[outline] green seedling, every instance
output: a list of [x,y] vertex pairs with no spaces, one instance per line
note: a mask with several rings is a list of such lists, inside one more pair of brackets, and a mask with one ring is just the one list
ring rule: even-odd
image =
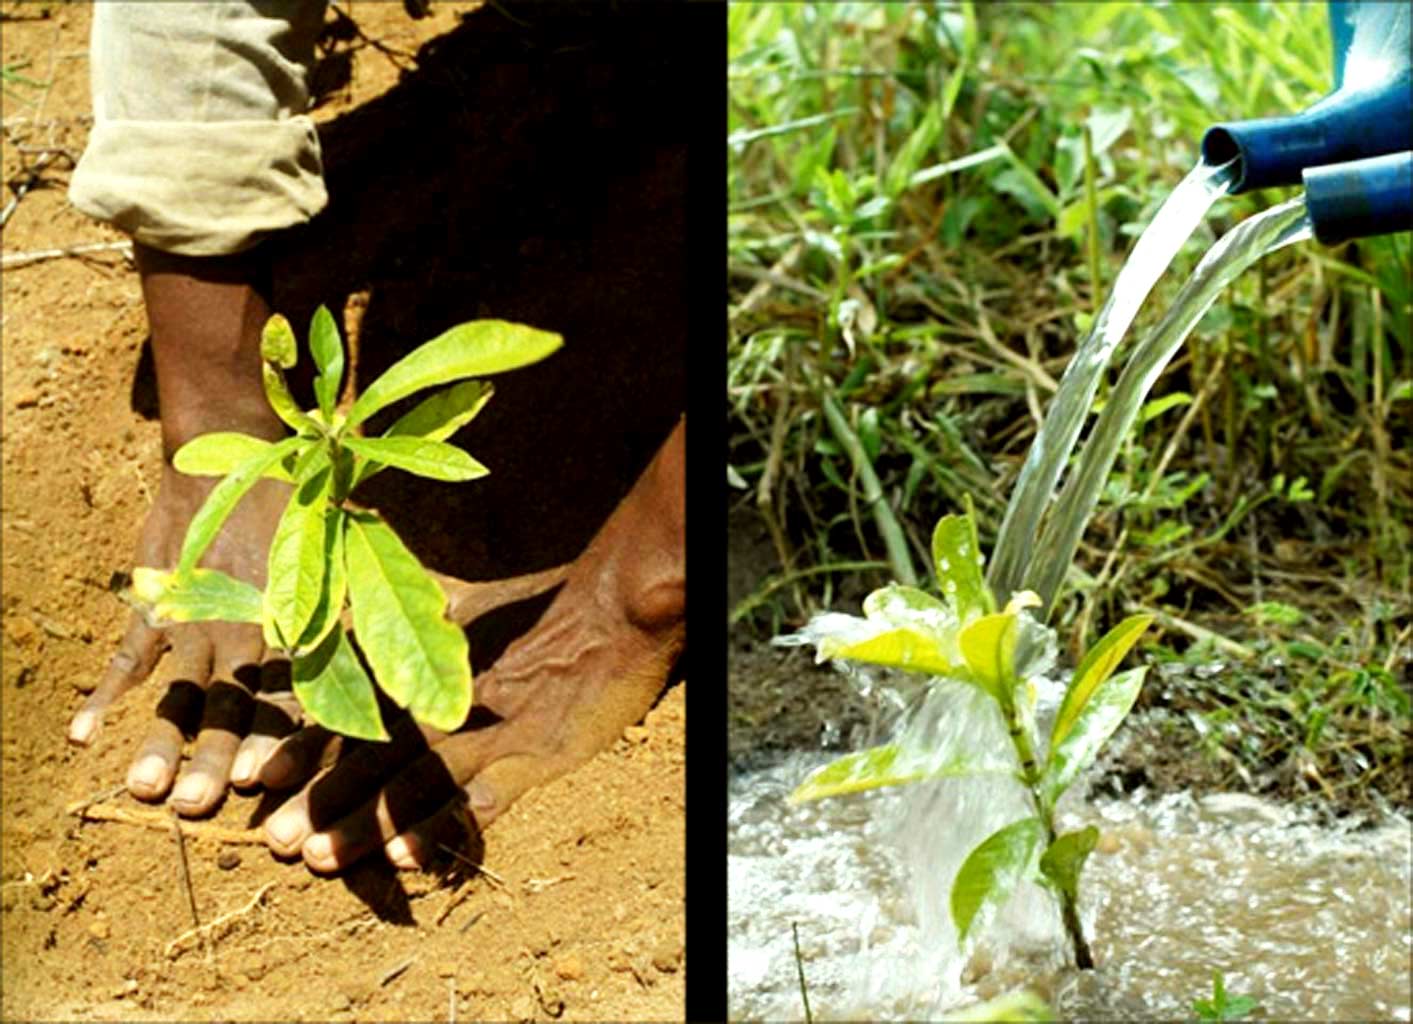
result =
[[[133,572],[133,594],[154,620],[168,622],[222,621],[261,624],[266,645],[290,657],[293,691],[309,719],[344,735],[375,740],[388,739],[364,661],[384,693],[421,723],[449,732],[463,724],[472,703],[472,679],[465,634],[447,616],[443,590],[380,515],[349,503],[357,486],[388,466],[441,481],[468,481],[487,474],[487,468],[445,440],[479,413],[493,392],[479,377],[522,367],[548,356],[563,344],[558,335],[501,320],[474,321],[453,327],[394,364],[344,409],[338,403],[345,366],[344,347],[331,313],[321,305],[312,318],[308,342],[316,367],[316,408],[301,410],[283,376],[297,361],[297,341],[288,320],[276,314],[264,327],[261,348],[265,394],[275,413],[296,433],[275,443],[236,432],[206,433],[178,450],[173,465],[186,474],[223,477],[192,519],[174,570],[140,567]],[[283,481],[293,487],[270,544],[265,590],[199,564],[232,510],[261,477]],[[377,437],[362,437],[360,428],[372,415],[418,391],[447,384],[406,412]]]
[[1118,726],[1135,702],[1146,668],[1114,672],[1153,618],[1143,614],[1123,620],[1087,653],[1075,671],[1051,728],[1044,757],[1037,756],[1033,674],[1051,632],[1027,613],[1041,602],[1033,593],[1019,592],[1002,609],[986,584],[973,514],[969,506],[965,515],[942,517],[932,537],[932,552],[941,598],[916,588],[894,584],[870,594],[864,603],[865,618],[833,616],[833,625],[816,640],[819,658],[864,662],[967,683],[985,693],[999,708],[1013,745],[1010,751],[959,750],[912,752],[892,744],[852,753],[816,771],[791,795],[796,802],[943,777],[1010,776],[1026,786],[1033,812],[983,839],[964,860],[951,889],[950,909],[960,942],[965,943],[982,922],[999,911],[1023,880],[1036,879],[1056,897],[1081,970],[1093,966],[1076,907],[1079,876],[1099,836],[1094,827],[1057,835],[1054,823],[1055,804]]
[[1191,1007],[1201,1021],[1229,1021],[1246,1019],[1256,1007],[1257,1001],[1251,997],[1230,995],[1226,992],[1222,971],[1213,970],[1213,996],[1211,1000],[1194,1000]]

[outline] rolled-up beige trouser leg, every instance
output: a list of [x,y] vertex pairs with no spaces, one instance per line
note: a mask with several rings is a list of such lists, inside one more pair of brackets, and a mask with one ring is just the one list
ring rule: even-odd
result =
[[71,202],[84,213],[116,226],[144,245],[179,255],[208,256],[240,252],[274,231],[307,221],[326,204],[319,143],[310,117],[307,81],[325,8],[325,0],[250,0],[246,2],[95,3],[90,47],[94,126],[68,191]]

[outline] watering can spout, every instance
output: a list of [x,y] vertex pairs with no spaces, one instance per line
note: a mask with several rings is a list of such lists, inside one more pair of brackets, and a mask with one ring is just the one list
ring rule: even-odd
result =
[[1229,192],[1238,193],[1272,186],[1300,184],[1305,169],[1413,150],[1413,59],[1410,55],[1410,4],[1370,0],[1331,0],[1328,6],[1335,56],[1336,90],[1306,110],[1294,115],[1215,124],[1202,139],[1203,161],[1212,166],[1236,160],[1235,179]]

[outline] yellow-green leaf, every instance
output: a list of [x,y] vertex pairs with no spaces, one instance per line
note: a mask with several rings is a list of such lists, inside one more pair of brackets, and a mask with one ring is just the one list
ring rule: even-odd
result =
[[[213,432],[198,436],[184,445],[174,454],[173,465],[177,470],[188,475],[223,476],[231,472],[242,463],[269,448],[274,443],[239,432]],[[292,477],[282,466],[275,464],[263,473],[266,477],[292,482]]]
[[471,380],[458,383],[429,396],[392,424],[385,433],[385,437],[403,436],[418,437],[436,441],[444,441],[476,416],[494,394],[491,383],[477,380]]
[[889,744],[848,754],[814,771],[789,796],[790,803],[801,803],[824,798],[943,777],[972,777],[986,775],[1015,775],[1014,770],[1004,764],[978,761],[968,756],[945,758],[903,757],[897,744]]
[[1051,737],[1052,748],[1062,742],[1084,706],[1099,685],[1110,676],[1153,619],[1153,615],[1135,615],[1123,620],[1091,648],[1076,670],[1057,714]]
[[315,722],[341,734],[368,740],[385,740],[389,738],[381,720],[373,687],[342,627],[337,624],[328,636],[311,654],[294,656],[291,665],[292,689],[307,715]]
[[1092,825],[1080,830],[1060,835],[1042,854],[1039,865],[1042,876],[1047,879],[1061,892],[1067,895],[1072,902],[1077,899],[1078,879],[1085,862],[1097,844],[1099,830]]
[[994,611],[994,602],[984,580],[981,557],[974,524],[969,515],[949,515],[941,518],[935,527],[932,539],[932,552],[939,589],[961,622],[965,623],[978,616]]
[[368,438],[346,437],[342,443],[347,449],[368,460],[381,463],[422,476],[445,481],[464,481],[479,478],[490,471],[461,449],[444,442],[412,437],[390,437]]
[[898,628],[881,633],[861,642],[845,643],[828,637],[821,639],[818,649],[822,658],[839,658],[887,666],[930,675],[950,675],[962,668],[948,659],[935,639],[920,631],[908,628]]
[[204,621],[260,622],[262,594],[258,588],[218,570],[198,568],[182,574],[146,567],[137,567],[132,572],[132,590],[135,597],[149,606],[153,618],[158,621],[177,623]]
[[408,709],[416,720],[448,732],[460,727],[469,712],[472,699],[471,672],[466,639],[461,629],[446,617],[444,592],[387,524],[373,514],[348,512],[345,533],[345,556],[347,583],[355,634],[381,688],[400,706]]
[[300,485],[287,504],[271,541],[268,556],[265,612],[271,629],[267,630],[266,643],[289,649],[303,635],[324,593],[328,544],[326,518],[332,473],[326,468]]
[[1070,726],[1052,747],[1047,757],[1039,786],[1042,806],[1052,808],[1064,791],[1093,759],[1101,747],[1126,716],[1140,691],[1147,667],[1139,667],[1104,679],[1090,695]]
[[543,359],[561,346],[562,338],[557,334],[499,320],[481,320],[458,325],[416,349],[387,370],[362,393],[349,412],[347,424],[351,426],[362,422],[381,409],[400,399],[425,388],[457,380],[508,371]]
[[310,326],[309,345],[318,373],[313,385],[320,410],[326,422],[331,421],[337,400],[344,369],[344,348],[333,317],[325,305],[320,305],[313,315]]
[[318,427],[312,417],[300,410],[288,388],[281,369],[271,362],[262,361],[262,382],[267,400],[273,410],[280,419],[295,431],[317,431]]
[[273,314],[263,328],[260,347],[262,360],[272,363],[283,369],[293,368],[297,361],[297,343],[292,327],[283,315]]
[[1009,899],[1017,885],[1030,873],[1034,859],[1045,836],[1045,827],[1038,818],[1030,817],[1019,820],[997,831],[972,850],[960,869],[952,888],[950,902],[952,917],[957,930],[959,943],[964,943],[980,914],[997,909]]
[[287,438],[255,454],[236,467],[213,488],[189,524],[179,559],[178,572],[188,573],[194,568],[214,540],[225,520],[240,500],[259,478],[302,443],[299,438]]
[[1015,683],[1015,653],[1018,631],[1018,618],[1016,614],[1003,612],[982,616],[962,629],[958,636],[958,642],[964,659],[974,678],[1006,708],[1010,707]]

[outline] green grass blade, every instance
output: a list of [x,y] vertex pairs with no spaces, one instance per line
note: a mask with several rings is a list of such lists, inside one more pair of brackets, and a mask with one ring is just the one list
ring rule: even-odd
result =
[[445,617],[445,597],[441,589],[386,523],[368,513],[350,513],[345,536],[348,589],[358,644],[373,669],[380,687],[400,706],[407,708],[418,721],[448,732],[459,727],[468,715],[472,697],[471,672],[466,638],[460,628]]
[[[201,476],[225,476],[256,455],[267,450],[274,443],[239,432],[213,432],[198,436],[181,447],[173,458],[173,466],[182,473]],[[267,470],[264,476],[293,483],[292,475],[277,464]]]
[[262,594],[258,588],[218,570],[197,568],[183,575],[147,567],[136,567],[132,574],[134,596],[149,605],[154,619],[175,623],[206,621],[220,621],[242,623],[258,623],[261,619]]
[[326,542],[326,512],[330,492],[331,472],[327,468],[302,484],[288,502],[272,539],[269,550],[265,599],[267,616],[272,627],[265,640],[285,638],[286,642],[277,646],[288,648],[303,634],[320,602],[324,589]]
[[240,500],[259,478],[303,443],[300,438],[287,438],[259,452],[237,467],[214,487],[189,525],[179,558],[178,571],[187,574],[194,568],[216,537],[223,523]]
[[418,348],[391,367],[366,389],[349,412],[347,426],[356,425],[386,406],[419,390],[457,380],[508,371],[533,363],[548,356],[563,344],[558,334],[500,320],[481,320],[458,325]]
[[373,686],[341,626],[336,626],[314,652],[293,658],[291,671],[293,691],[307,715],[315,722],[339,733],[362,739],[384,741],[389,738],[381,719]]
[[489,470],[461,449],[447,443],[411,437],[356,438],[347,436],[343,441],[344,446],[361,457],[422,476],[445,481],[466,481],[486,475]]
[[957,930],[959,944],[965,942],[978,918],[1002,906],[1031,869],[1031,865],[1045,836],[1045,827],[1039,818],[1023,818],[995,832],[972,851],[963,864],[952,887],[950,903],[952,918]]
[[329,422],[332,418],[342,380],[345,362],[344,347],[332,315],[325,305],[320,305],[313,315],[310,327],[309,344],[318,372],[313,386],[324,421]]

